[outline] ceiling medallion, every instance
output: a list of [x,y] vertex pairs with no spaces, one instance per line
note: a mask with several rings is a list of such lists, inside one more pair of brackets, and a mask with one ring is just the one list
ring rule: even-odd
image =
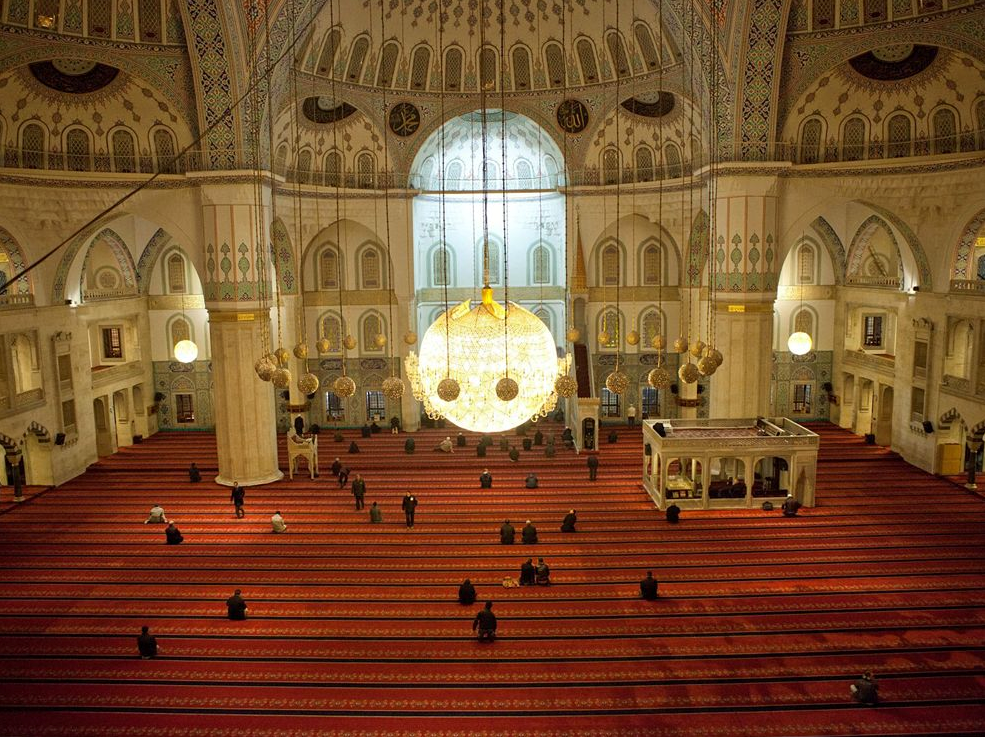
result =
[[654,118],[661,118],[673,111],[676,105],[676,97],[670,92],[653,92],[645,94],[640,94],[624,100],[621,104],[624,109],[639,116]]
[[581,133],[587,127],[589,118],[587,107],[581,101],[574,99],[569,99],[560,103],[557,109],[556,116],[559,127],[566,133],[573,134]]
[[302,104],[302,112],[309,121],[319,124],[328,124],[343,120],[357,112],[356,108],[348,103],[344,102],[337,104],[333,98],[321,96],[322,97],[307,97]]
[[95,92],[109,85],[119,75],[119,70],[114,67],[84,60],[62,59],[32,63],[28,65],[31,73],[40,83],[51,89],[68,94],[85,94]]
[[898,81],[912,77],[926,70],[936,60],[939,51],[938,47],[932,46],[903,44],[875,49],[849,59],[849,65],[859,74],[874,81]]
[[399,102],[390,111],[388,118],[388,122],[390,129],[394,134],[402,137],[406,137],[412,135],[417,132],[421,124],[421,114],[417,107],[408,102]]

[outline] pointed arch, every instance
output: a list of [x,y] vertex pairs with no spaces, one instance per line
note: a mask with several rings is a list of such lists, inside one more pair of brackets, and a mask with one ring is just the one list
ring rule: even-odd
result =
[[136,293],[137,284],[136,279],[136,269],[132,255],[124,240],[111,228],[107,227],[99,231],[89,244],[82,266],[82,274],[86,273],[89,258],[92,248],[98,241],[107,245],[115,257],[121,273],[124,288],[132,290]]
[[951,281],[972,281],[977,280],[976,257],[976,242],[979,234],[985,226],[985,209],[981,209],[966,225],[959,241],[953,252],[950,277]]
[[28,295],[33,295],[34,288],[31,274],[21,275],[13,284],[6,284],[6,281],[26,269],[26,262],[23,250],[18,242],[7,230],[0,226],[0,252],[5,255],[4,263],[0,263],[0,271],[5,272],[1,278],[6,285],[0,298],[1,305],[4,297],[8,299],[18,296],[22,299],[27,299]]
[[598,351],[618,351],[624,339],[626,322],[625,316],[622,310],[617,310],[614,305],[607,305],[600,310],[596,319],[596,329],[595,342],[598,343],[598,337],[603,333],[607,333],[608,339],[607,343],[597,345]]
[[194,326],[192,322],[185,316],[181,314],[174,314],[168,321],[166,326],[165,337],[167,341],[167,354],[169,358],[174,356],[174,346],[182,340],[190,340],[195,341]]
[[368,310],[361,315],[359,319],[359,333],[361,337],[361,353],[379,354],[384,352],[385,346],[380,346],[376,344],[376,339],[378,335],[387,335],[386,324],[383,314],[376,310]]
[[918,284],[928,288],[933,288],[933,275],[925,251],[919,239],[911,228],[899,216],[882,206],[866,201],[859,201],[859,203],[866,206],[882,216],[885,220],[893,225],[903,238],[908,250],[908,255],[913,259],[919,279]]
[[548,243],[541,241],[534,244],[528,252],[528,263],[529,285],[548,285],[553,283],[555,271],[553,253],[552,249]]
[[357,282],[361,289],[386,289],[388,284],[388,266],[386,262],[386,257],[380,244],[372,241],[366,241],[356,251],[355,260],[357,271]]
[[810,226],[816,233],[820,241],[826,249],[832,261],[834,269],[834,280],[836,285],[844,285],[847,268],[847,259],[845,249],[840,238],[827,220],[819,215],[815,220],[811,222]]
[[329,350],[326,354],[338,354],[342,352],[342,320],[338,311],[334,310],[327,310],[320,314],[317,321],[317,339],[328,338],[329,342]]
[[663,335],[665,331],[666,321],[666,315],[657,305],[651,305],[643,310],[639,317],[640,351],[656,351],[652,344],[653,338],[659,335]]

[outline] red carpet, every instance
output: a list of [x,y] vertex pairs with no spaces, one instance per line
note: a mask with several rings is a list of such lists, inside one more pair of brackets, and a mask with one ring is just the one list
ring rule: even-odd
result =
[[[452,456],[429,451],[446,432],[417,433],[417,454],[403,454],[404,435],[357,438],[363,453],[348,455],[348,444],[321,437],[323,474],[336,456],[367,479],[367,503],[380,502],[385,524],[372,525],[330,474],[248,489],[245,520],[234,519],[227,489],[208,482],[189,484],[185,469],[195,459],[208,479],[216,465],[213,436],[199,433],[163,433],[96,464],[86,475],[0,514],[0,647],[2,735],[419,735],[863,735],[974,734],[985,733],[985,501],[835,427],[820,424],[819,505],[790,520],[757,509],[685,513],[679,526],[668,525],[639,486],[642,450],[639,432],[621,428],[619,443],[602,445],[599,479],[589,483],[584,458],[566,450],[549,459],[536,447],[512,464],[496,444],[485,459],[475,457],[475,436]],[[478,644],[471,635],[472,608],[456,604],[457,585],[467,576],[496,604],[501,636],[495,644]],[[501,588],[527,556],[544,556],[553,571],[551,588]],[[868,668],[878,675],[882,705],[862,708],[848,698],[848,683]],[[497,529],[506,516],[519,528],[528,517],[539,527],[539,545],[499,545]],[[179,524],[187,540],[179,547],[165,547],[162,527],[141,524],[155,501]],[[134,639],[142,624],[150,625],[162,649],[157,660],[136,659]],[[239,586],[250,604],[249,621],[225,620],[224,599]],[[638,599],[638,581],[649,568],[661,582],[659,602]],[[407,489],[420,497],[415,529],[405,527],[399,504]],[[560,518],[573,506],[579,511],[578,534],[559,533]],[[281,509],[290,531],[274,536],[268,518]],[[477,476],[484,466],[496,477],[493,490],[479,490]],[[540,489],[522,488],[528,472],[538,473]]]

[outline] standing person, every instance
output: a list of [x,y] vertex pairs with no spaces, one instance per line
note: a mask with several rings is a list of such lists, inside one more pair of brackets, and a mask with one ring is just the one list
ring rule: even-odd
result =
[[352,485],[352,493],[355,499],[355,508],[357,511],[364,509],[364,498],[366,489],[366,485],[360,474],[357,473]]
[[374,501],[371,506],[369,513],[370,518],[370,522],[375,524],[382,523],[382,512],[375,501]]
[[303,435],[304,427],[304,420],[301,415],[297,415],[294,420],[293,424],[295,431],[295,433],[299,436]]
[[479,477],[480,483],[480,488],[492,488],[493,477],[487,468],[482,471]]
[[244,506],[245,496],[245,489],[239,485],[237,480],[234,485],[231,491],[231,500],[234,505],[236,518],[241,518],[245,516]]
[[463,583],[459,586],[458,597],[459,603],[465,605],[472,605],[476,600],[476,591],[474,586],[469,579],[465,579]]
[[415,513],[418,502],[417,498],[408,491],[402,502],[402,508],[405,514],[407,528],[413,528]]
[[576,532],[575,525],[577,517],[574,509],[570,509],[568,514],[564,518],[561,527],[561,532],[565,533],[572,532]]
[[656,600],[658,596],[658,583],[653,577],[652,571],[648,571],[645,578],[641,581],[640,586],[641,597],[646,600]]
[[347,485],[350,472],[349,466],[343,466],[338,474],[339,486],[340,489],[345,487]]
[[520,586],[535,585],[536,581],[536,568],[532,562],[532,558],[528,558],[521,566],[520,570],[519,583]]
[[635,405],[631,404],[627,409],[627,422],[629,427],[635,426],[636,422],[637,410]]
[[271,518],[272,530],[275,533],[284,533],[287,529],[287,525],[278,509]]
[[145,520],[144,524],[153,523],[167,523],[168,521],[165,515],[164,509],[159,504],[155,504],[151,509],[147,520]]
[[533,444],[537,446],[543,445],[544,439],[544,435],[542,431],[538,428],[535,434]]
[[536,529],[530,520],[527,520],[523,529],[522,530],[522,542],[525,544],[533,544],[538,542],[537,533]]
[[195,462],[192,462],[188,471],[189,475],[189,481],[193,483],[200,482],[201,480],[201,474]]
[[599,464],[599,460],[597,454],[590,454],[587,459],[587,465],[589,472],[589,480],[593,481],[596,480]]
[[143,626],[140,634],[137,638],[138,651],[142,659],[149,659],[158,656],[158,649],[156,637],[149,635],[149,626]]
[[339,457],[336,457],[333,462],[331,466],[331,471],[334,476],[338,477],[340,472],[342,468],[342,465]]
[[878,693],[878,686],[871,672],[867,671],[850,686],[850,691],[854,699],[860,703],[866,705],[877,705],[879,700]]
[[494,640],[496,636],[497,622],[496,618],[492,611],[493,601],[487,601],[484,609],[478,612],[473,622],[472,627],[473,631],[478,630],[478,638],[481,642],[485,640],[490,641]]
[[236,589],[233,595],[226,600],[227,611],[227,615],[230,620],[245,620],[248,607],[244,599],[242,598],[240,589]]
[[183,543],[183,536],[180,531],[176,526],[175,521],[171,521],[165,531],[167,545],[177,545]]
[[467,443],[467,439],[463,432],[460,431],[457,435],[456,440],[456,447],[466,447]]
[[514,544],[515,536],[515,530],[508,519],[507,519],[501,527],[500,532],[501,540],[501,544]]
[[678,523],[681,511],[679,506],[675,504],[671,504],[665,511],[666,519],[668,523]]

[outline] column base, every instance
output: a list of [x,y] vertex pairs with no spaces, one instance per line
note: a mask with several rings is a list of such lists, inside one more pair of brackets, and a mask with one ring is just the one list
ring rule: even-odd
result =
[[284,477],[284,473],[278,469],[274,474],[270,474],[253,478],[239,477],[235,478],[219,475],[214,478],[215,483],[226,486],[232,487],[238,482],[240,486],[248,487],[262,485],[272,483],[280,480]]

